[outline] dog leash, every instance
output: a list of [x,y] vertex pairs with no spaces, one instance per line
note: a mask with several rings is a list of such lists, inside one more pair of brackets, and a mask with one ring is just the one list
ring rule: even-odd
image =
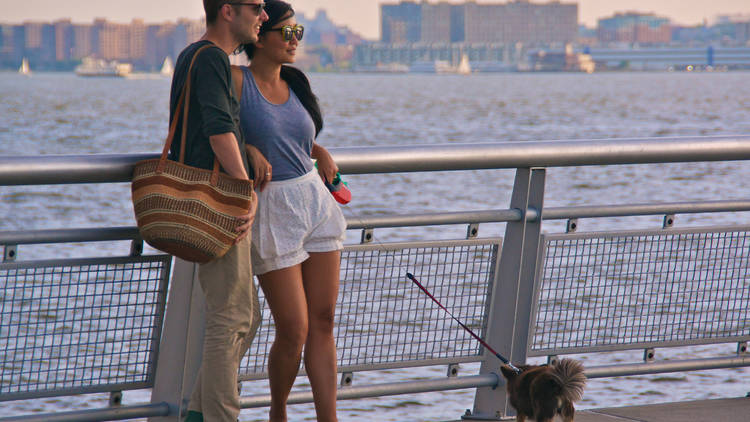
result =
[[522,371],[515,366],[507,359],[497,352],[472,330],[456,317],[418,281],[414,275],[408,272],[405,275],[415,284],[456,322],[479,342],[484,347],[493,354],[512,370],[518,374]]
[[[514,365],[506,358],[494,350],[494,349],[472,330],[456,317],[437,299],[418,281],[414,275],[409,272],[406,272],[406,276],[415,284],[455,321],[484,347],[493,354],[510,369],[519,375],[522,371]],[[348,205],[348,201],[344,202],[339,201],[350,213],[354,217],[364,226],[364,222],[360,216]],[[399,264],[403,267],[404,263],[394,254],[394,258],[399,261]],[[384,246],[380,241],[373,239],[379,245]]]

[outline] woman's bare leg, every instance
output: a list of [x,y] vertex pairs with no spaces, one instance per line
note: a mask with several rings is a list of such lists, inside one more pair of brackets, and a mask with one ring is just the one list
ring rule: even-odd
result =
[[336,373],[337,359],[335,341],[333,333],[334,323],[335,307],[338,295],[340,264],[340,251],[319,253],[310,253],[310,257],[302,264],[302,278],[307,301],[309,327],[307,339],[305,345],[305,368],[310,381],[313,393],[316,412],[318,422],[337,422],[336,407],[337,377]]
[[269,412],[269,422],[287,422],[286,406],[288,397],[299,369],[302,348],[308,336],[308,312],[302,280],[301,264],[295,266],[269,272],[258,277],[266,299],[272,314],[275,326],[275,339],[270,351],[268,366],[271,397],[271,406]]

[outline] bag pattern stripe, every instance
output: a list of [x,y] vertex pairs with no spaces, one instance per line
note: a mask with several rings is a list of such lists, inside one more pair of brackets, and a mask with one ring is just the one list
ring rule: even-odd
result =
[[[186,188],[183,184],[177,187],[169,186],[164,184],[158,185],[144,185],[133,186],[133,199],[134,204],[151,197],[168,197],[177,200],[198,200],[211,207],[222,207],[223,214],[234,216],[241,215],[246,210],[247,202],[214,193],[207,192],[203,189],[194,189]],[[159,176],[156,176],[157,181]]]
[[215,233],[214,237],[221,235],[228,238],[232,238],[236,236],[234,230],[239,224],[236,218],[232,216],[220,215],[209,208],[201,205],[200,202],[188,203],[179,200],[179,204],[167,198],[167,201],[160,201],[161,204],[170,203],[176,204],[173,206],[148,206],[149,202],[143,202],[138,204],[136,213],[140,211],[140,218],[144,224],[149,224],[154,222],[161,218],[166,218],[170,214],[174,216],[174,220],[187,224],[185,219],[201,223],[202,227]]
[[[207,192],[219,193],[225,196],[239,199],[244,204],[249,203],[247,180],[230,178],[221,174],[218,180],[216,186],[210,186],[211,170],[192,168],[176,162],[167,161],[163,172],[158,174],[159,177],[165,178],[164,182],[171,186],[170,180],[186,187],[203,189]],[[138,187],[142,186],[147,183],[142,180],[147,177],[153,177],[156,171],[159,159],[141,161],[133,174],[132,182]],[[153,184],[155,180],[150,178],[151,182],[147,184]],[[251,186],[248,190],[252,190]]]

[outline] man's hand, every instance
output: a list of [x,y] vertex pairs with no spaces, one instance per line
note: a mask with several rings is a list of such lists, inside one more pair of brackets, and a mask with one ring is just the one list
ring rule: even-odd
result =
[[254,220],[257,209],[257,194],[252,190],[251,201],[251,206],[248,214],[238,217],[238,222],[241,224],[235,229],[239,234],[234,244],[236,244],[243,240],[250,233],[250,229]]

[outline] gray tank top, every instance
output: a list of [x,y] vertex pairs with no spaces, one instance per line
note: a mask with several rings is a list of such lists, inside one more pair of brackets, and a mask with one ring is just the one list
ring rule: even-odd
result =
[[315,132],[314,122],[291,88],[289,90],[289,99],[283,104],[274,104],[268,101],[261,93],[249,68],[243,67],[243,80],[240,106],[241,126],[246,142],[258,148],[271,165],[273,170],[272,181],[286,180],[302,176],[310,172],[314,166],[311,155]]

